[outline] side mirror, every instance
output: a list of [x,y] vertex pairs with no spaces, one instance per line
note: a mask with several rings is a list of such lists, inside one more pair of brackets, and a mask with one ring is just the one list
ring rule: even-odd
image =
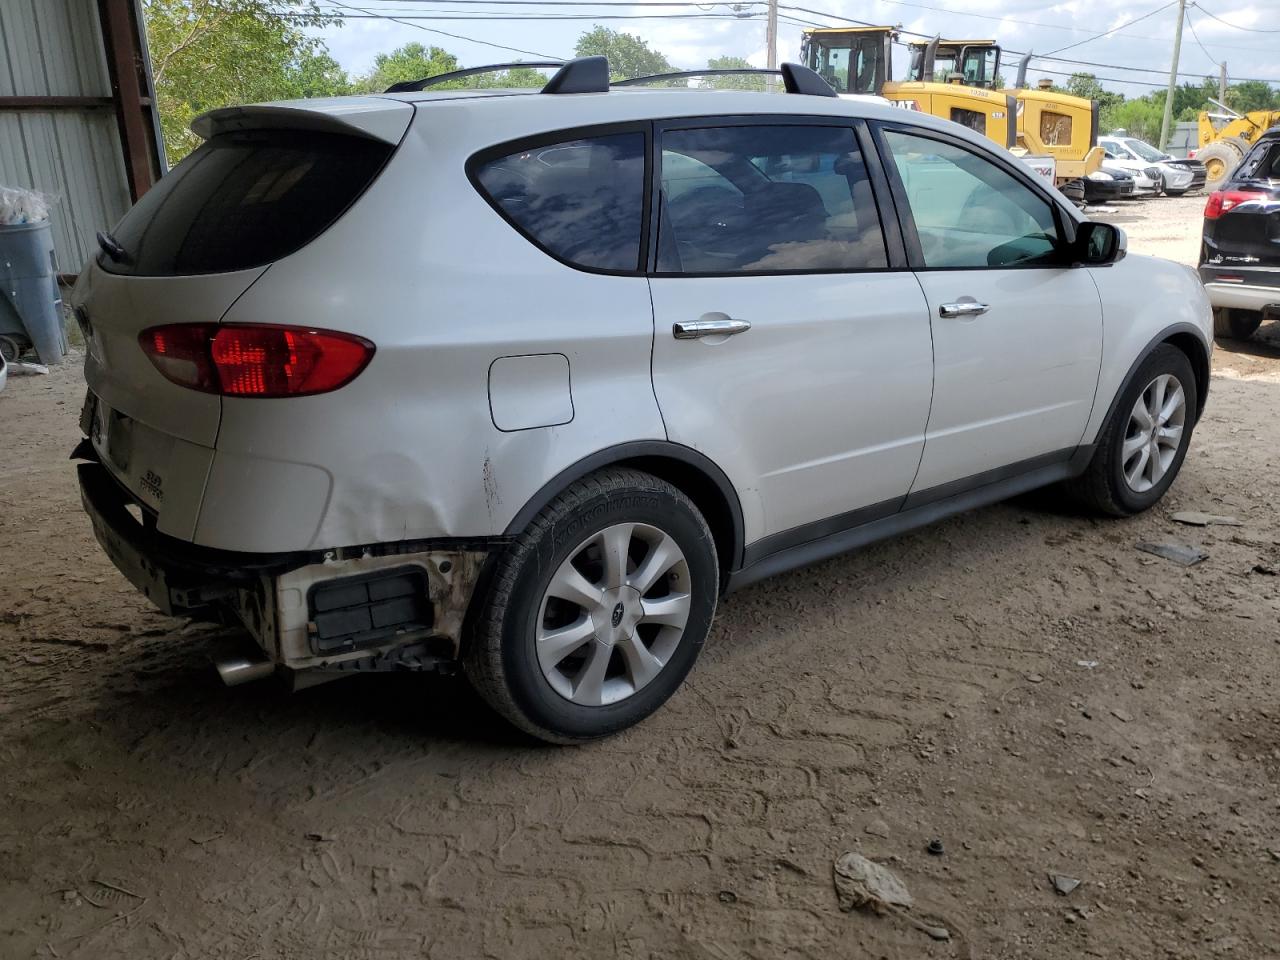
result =
[[1127,253],[1127,238],[1123,230],[1111,224],[1093,221],[1088,221],[1078,225],[1075,241],[1072,248],[1072,261],[1076,264],[1088,266],[1105,266],[1121,260]]

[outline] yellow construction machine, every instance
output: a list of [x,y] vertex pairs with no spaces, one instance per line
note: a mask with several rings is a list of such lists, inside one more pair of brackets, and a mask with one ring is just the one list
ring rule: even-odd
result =
[[993,40],[937,40],[910,43],[911,61],[907,81],[928,77],[959,78],[964,87],[992,90],[1016,100],[1016,147],[1031,156],[1054,158],[1056,180],[1061,183],[1084,177],[1100,169],[1105,153],[1097,144],[1100,123],[1097,102],[1054,90],[1049,82],[1043,81],[1038,89],[1029,88],[1026,81],[1027,68],[1032,55],[1028,53],[1020,60],[1014,85],[1010,88],[1001,87],[1001,47]]
[[1014,87],[1006,91],[1014,95],[1017,101],[1017,145],[1031,154],[1054,157],[1057,168],[1057,178],[1062,181],[1085,177],[1101,168],[1105,153],[1096,143],[1100,132],[1099,102],[1054,90],[1048,81],[1042,81],[1038,89],[1027,88],[1026,79],[1027,68],[1032,55],[1028,52],[1019,63]]
[[825,78],[839,94],[849,96],[882,96],[901,105],[960,123],[1006,147],[1014,147],[1016,139],[1014,99],[990,90],[953,83],[934,82],[932,70],[926,70],[915,80],[896,82],[892,80],[892,45],[897,39],[897,32],[891,27],[808,28],[802,34],[801,62]]
[[1206,166],[1206,191],[1216,190],[1234,171],[1254,141],[1265,131],[1280,124],[1280,111],[1252,111],[1245,114],[1238,113],[1217,100],[1210,99],[1210,103],[1223,112],[1200,112],[1198,119],[1198,137],[1199,147],[1194,157]]
[[1053,158],[1054,180],[1061,185],[1099,170],[1105,153],[1095,145],[1098,132],[1097,104],[1092,101],[1047,90],[1025,89],[1025,76],[1029,53],[1020,63],[1017,87],[999,90],[1001,49],[993,40],[935,40],[911,43],[911,62],[905,81],[892,81],[892,45],[897,39],[897,32],[891,27],[863,27],[855,28],[814,28],[803,31],[801,62],[825,77],[841,95],[879,95],[899,104],[946,119],[953,120],[1030,159]]

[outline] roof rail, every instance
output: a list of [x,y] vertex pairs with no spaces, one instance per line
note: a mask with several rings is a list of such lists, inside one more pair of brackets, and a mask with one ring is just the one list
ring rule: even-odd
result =
[[544,94],[606,93],[610,85],[608,60],[603,56],[577,57],[565,63],[540,91]]
[[707,76],[744,75],[781,76],[787,93],[830,97],[838,97],[837,92],[816,72],[799,64],[783,63],[780,69],[735,68],[725,69],[709,69],[673,72],[626,79],[614,82],[612,86],[644,85],[651,82],[684,79]]
[[799,64],[784,63],[779,70],[749,68],[731,69],[710,69],[672,72],[622,80],[610,83],[608,61],[604,56],[590,56],[564,61],[520,61],[487,65],[451,71],[415,80],[397,82],[389,86],[383,93],[416,92],[439,84],[481,74],[523,68],[559,68],[540,91],[547,94],[597,93],[606,92],[613,86],[641,85],[656,81],[686,79],[707,76],[742,75],[781,76],[787,93],[835,97],[837,92],[817,73]]
[[442,83],[480,74],[523,68],[559,68],[565,66],[565,61],[518,61],[514,62],[493,64],[451,71],[416,80],[402,81],[392,84],[383,93],[415,92]]
[[748,75],[780,75],[780,71],[755,68],[709,68],[707,69],[672,72],[629,78],[612,82],[611,86],[616,87],[638,85],[644,85],[651,82],[684,79],[707,76]]

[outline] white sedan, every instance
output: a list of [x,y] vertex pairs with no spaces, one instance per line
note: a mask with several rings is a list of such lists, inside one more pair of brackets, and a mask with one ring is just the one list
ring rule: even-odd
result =
[[1181,195],[1193,187],[1194,174],[1191,169],[1169,163],[1168,156],[1144,141],[1128,137],[1100,137],[1098,143],[1104,150],[1108,161],[1131,173],[1135,179],[1135,193]]

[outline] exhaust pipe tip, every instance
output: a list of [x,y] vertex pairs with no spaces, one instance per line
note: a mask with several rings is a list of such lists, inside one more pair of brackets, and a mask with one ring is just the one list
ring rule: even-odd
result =
[[264,658],[235,657],[216,661],[215,666],[220,677],[226,686],[231,687],[266,678],[275,673],[275,663]]

